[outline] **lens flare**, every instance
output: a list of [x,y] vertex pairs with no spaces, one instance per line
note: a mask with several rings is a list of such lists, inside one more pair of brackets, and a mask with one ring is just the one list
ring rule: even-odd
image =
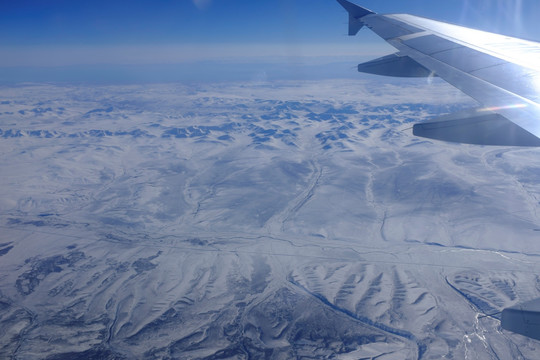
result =
[[492,107],[487,107],[479,109],[478,111],[483,112],[496,112],[501,110],[514,109],[523,108],[527,107],[527,104],[521,103],[519,104],[514,104],[502,106]]

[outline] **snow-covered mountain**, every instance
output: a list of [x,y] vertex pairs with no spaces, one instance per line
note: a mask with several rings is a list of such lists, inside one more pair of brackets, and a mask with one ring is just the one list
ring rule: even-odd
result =
[[0,357],[62,359],[324,358],[436,359],[443,358],[533,358],[539,352],[539,342],[501,330],[498,315],[502,308],[540,296],[540,219],[537,211],[540,198],[540,158],[536,149],[469,146],[431,141],[411,136],[413,123],[476,105],[442,82],[403,81],[382,83],[367,77],[363,80],[285,81],[237,83],[94,86],[30,84],[0,87]]

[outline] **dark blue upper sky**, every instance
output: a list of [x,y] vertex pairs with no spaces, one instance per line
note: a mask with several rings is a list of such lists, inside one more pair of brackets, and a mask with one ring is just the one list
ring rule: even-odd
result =
[[[114,44],[229,43],[264,42],[281,43],[291,41],[327,43],[344,34],[345,12],[334,0],[147,0],[120,1],[116,0],[0,0],[0,45],[75,44],[79,45]],[[386,0],[361,0],[357,2],[377,12],[405,12],[437,19],[525,37],[540,37],[540,29],[536,18],[540,11],[540,2],[536,0]]]
[[[336,58],[361,54],[369,58],[391,48],[368,30],[362,30],[356,39],[347,37],[347,13],[335,0],[126,0],[0,0],[0,68],[19,66],[59,66],[89,64],[159,64],[224,59],[276,58],[287,59],[332,56]],[[540,12],[540,0],[360,0],[356,3],[381,13],[408,13],[529,39],[540,39],[540,26],[536,17]]]

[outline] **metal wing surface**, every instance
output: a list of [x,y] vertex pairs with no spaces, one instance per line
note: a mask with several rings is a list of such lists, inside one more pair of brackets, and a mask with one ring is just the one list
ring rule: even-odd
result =
[[428,123],[415,124],[413,131],[415,135],[448,141],[487,145],[540,146],[540,43],[477,30],[407,14],[378,14],[345,0],[336,0],[349,12],[349,35],[354,35],[365,25],[399,51],[394,54],[358,65],[358,71],[389,76],[438,76],[479,102],[482,106],[477,109],[444,117]]

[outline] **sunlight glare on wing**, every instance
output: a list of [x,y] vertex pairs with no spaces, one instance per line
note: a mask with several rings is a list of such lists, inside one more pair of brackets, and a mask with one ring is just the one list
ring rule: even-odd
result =
[[460,26],[436,21],[407,14],[389,15],[390,17],[428,29],[436,35],[462,44],[471,47],[475,47],[484,52],[487,52],[497,57],[526,67],[531,69],[540,70],[540,43],[487,32],[479,30],[467,28]]

